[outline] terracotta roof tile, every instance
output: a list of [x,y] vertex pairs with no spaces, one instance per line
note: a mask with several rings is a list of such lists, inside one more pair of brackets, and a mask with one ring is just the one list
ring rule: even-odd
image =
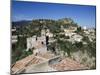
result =
[[66,58],[64,59],[60,62],[56,64],[52,65],[50,65],[51,67],[59,71],[70,70],[74,70],[85,69],[89,69],[87,67],[69,58]]

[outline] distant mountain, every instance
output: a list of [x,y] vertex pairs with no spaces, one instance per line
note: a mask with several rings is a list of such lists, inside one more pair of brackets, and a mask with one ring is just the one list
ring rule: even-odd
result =
[[18,27],[27,25],[31,23],[31,21],[23,20],[21,21],[12,22],[12,27]]

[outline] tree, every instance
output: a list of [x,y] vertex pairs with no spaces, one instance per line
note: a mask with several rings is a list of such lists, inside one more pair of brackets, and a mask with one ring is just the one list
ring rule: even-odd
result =
[[76,47],[79,48],[83,47],[83,43],[81,42],[75,42]]
[[70,55],[71,51],[72,43],[71,42],[58,40],[58,44],[60,45],[57,46],[61,47],[59,48],[65,52],[67,52],[69,57],[72,55]]

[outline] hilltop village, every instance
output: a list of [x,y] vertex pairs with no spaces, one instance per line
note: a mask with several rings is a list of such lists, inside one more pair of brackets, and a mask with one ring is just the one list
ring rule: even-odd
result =
[[26,21],[14,22],[12,24],[12,62],[11,68],[12,74],[21,73],[28,73],[41,72],[56,71],[75,70],[90,69],[94,69],[96,66],[96,32],[95,28],[91,28],[81,27],[70,18],[65,18],[57,20],[45,19],[38,19],[30,21]]

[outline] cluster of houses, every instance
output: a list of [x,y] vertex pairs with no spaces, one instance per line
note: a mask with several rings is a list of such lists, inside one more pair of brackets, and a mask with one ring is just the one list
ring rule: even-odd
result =
[[95,34],[96,35],[95,29],[86,29],[85,31],[84,29],[85,37],[86,35],[89,39],[89,41],[94,42],[92,41],[96,38]]
[[11,41],[13,45],[15,43],[19,40],[17,38],[19,37],[15,34],[16,32],[16,28],[12,28],[14,29],[11,29],[12,34],[11,38],[12,40]]
[[81,41],[83,37],[80,35],[74,32],[77,30],[77,27],[71,27],[68,29],[64,29],[65,36],[69,36],[68,42],[69,41],[71,41],[73,44],[75,41],[80,42]]
[[[28,51],[30,49],[34,48],[40,50],[37,48],[41,48],[40,47],[45,49],[39,51],[37,52],[42,52],[40,51],[45,52],[47,51],[47,38],[48,36],[48,41],[51,42],[55,41],[54,40],[53,38],[54,34],[50,32],[50,30],[49,29],[45,30],[42,29],[41,32],[41,36],[37,37],[38,36],[34,35],[31,37],[27,38],[27,43],[26,41],[27,47],[26,51]],[[61,26],[61,30],[62,28],[64,32],[61,33],[65,35],[66,38],[68,35],[69,39],[66,40],[69,41],[73,43],[76,42],[81,42],[83,38],[84,37],[74,32],[77,31],[77,27],[71,26],[69,28],[65,28]],[[94,34],[95,36],[94,32],[96,32],[92,29],[88,30],[88,28],[87,30],[85,26],[84,31],[85,34],[87,34],[85,35],[89,37],[90,41],[93,41],[91,40],[95,38]],[[12,43],[16,43],[18,41],[17,37],[18,39],[17,35],[12,35]],[[16,29],[12,29],[12,33],[16,32]]]

